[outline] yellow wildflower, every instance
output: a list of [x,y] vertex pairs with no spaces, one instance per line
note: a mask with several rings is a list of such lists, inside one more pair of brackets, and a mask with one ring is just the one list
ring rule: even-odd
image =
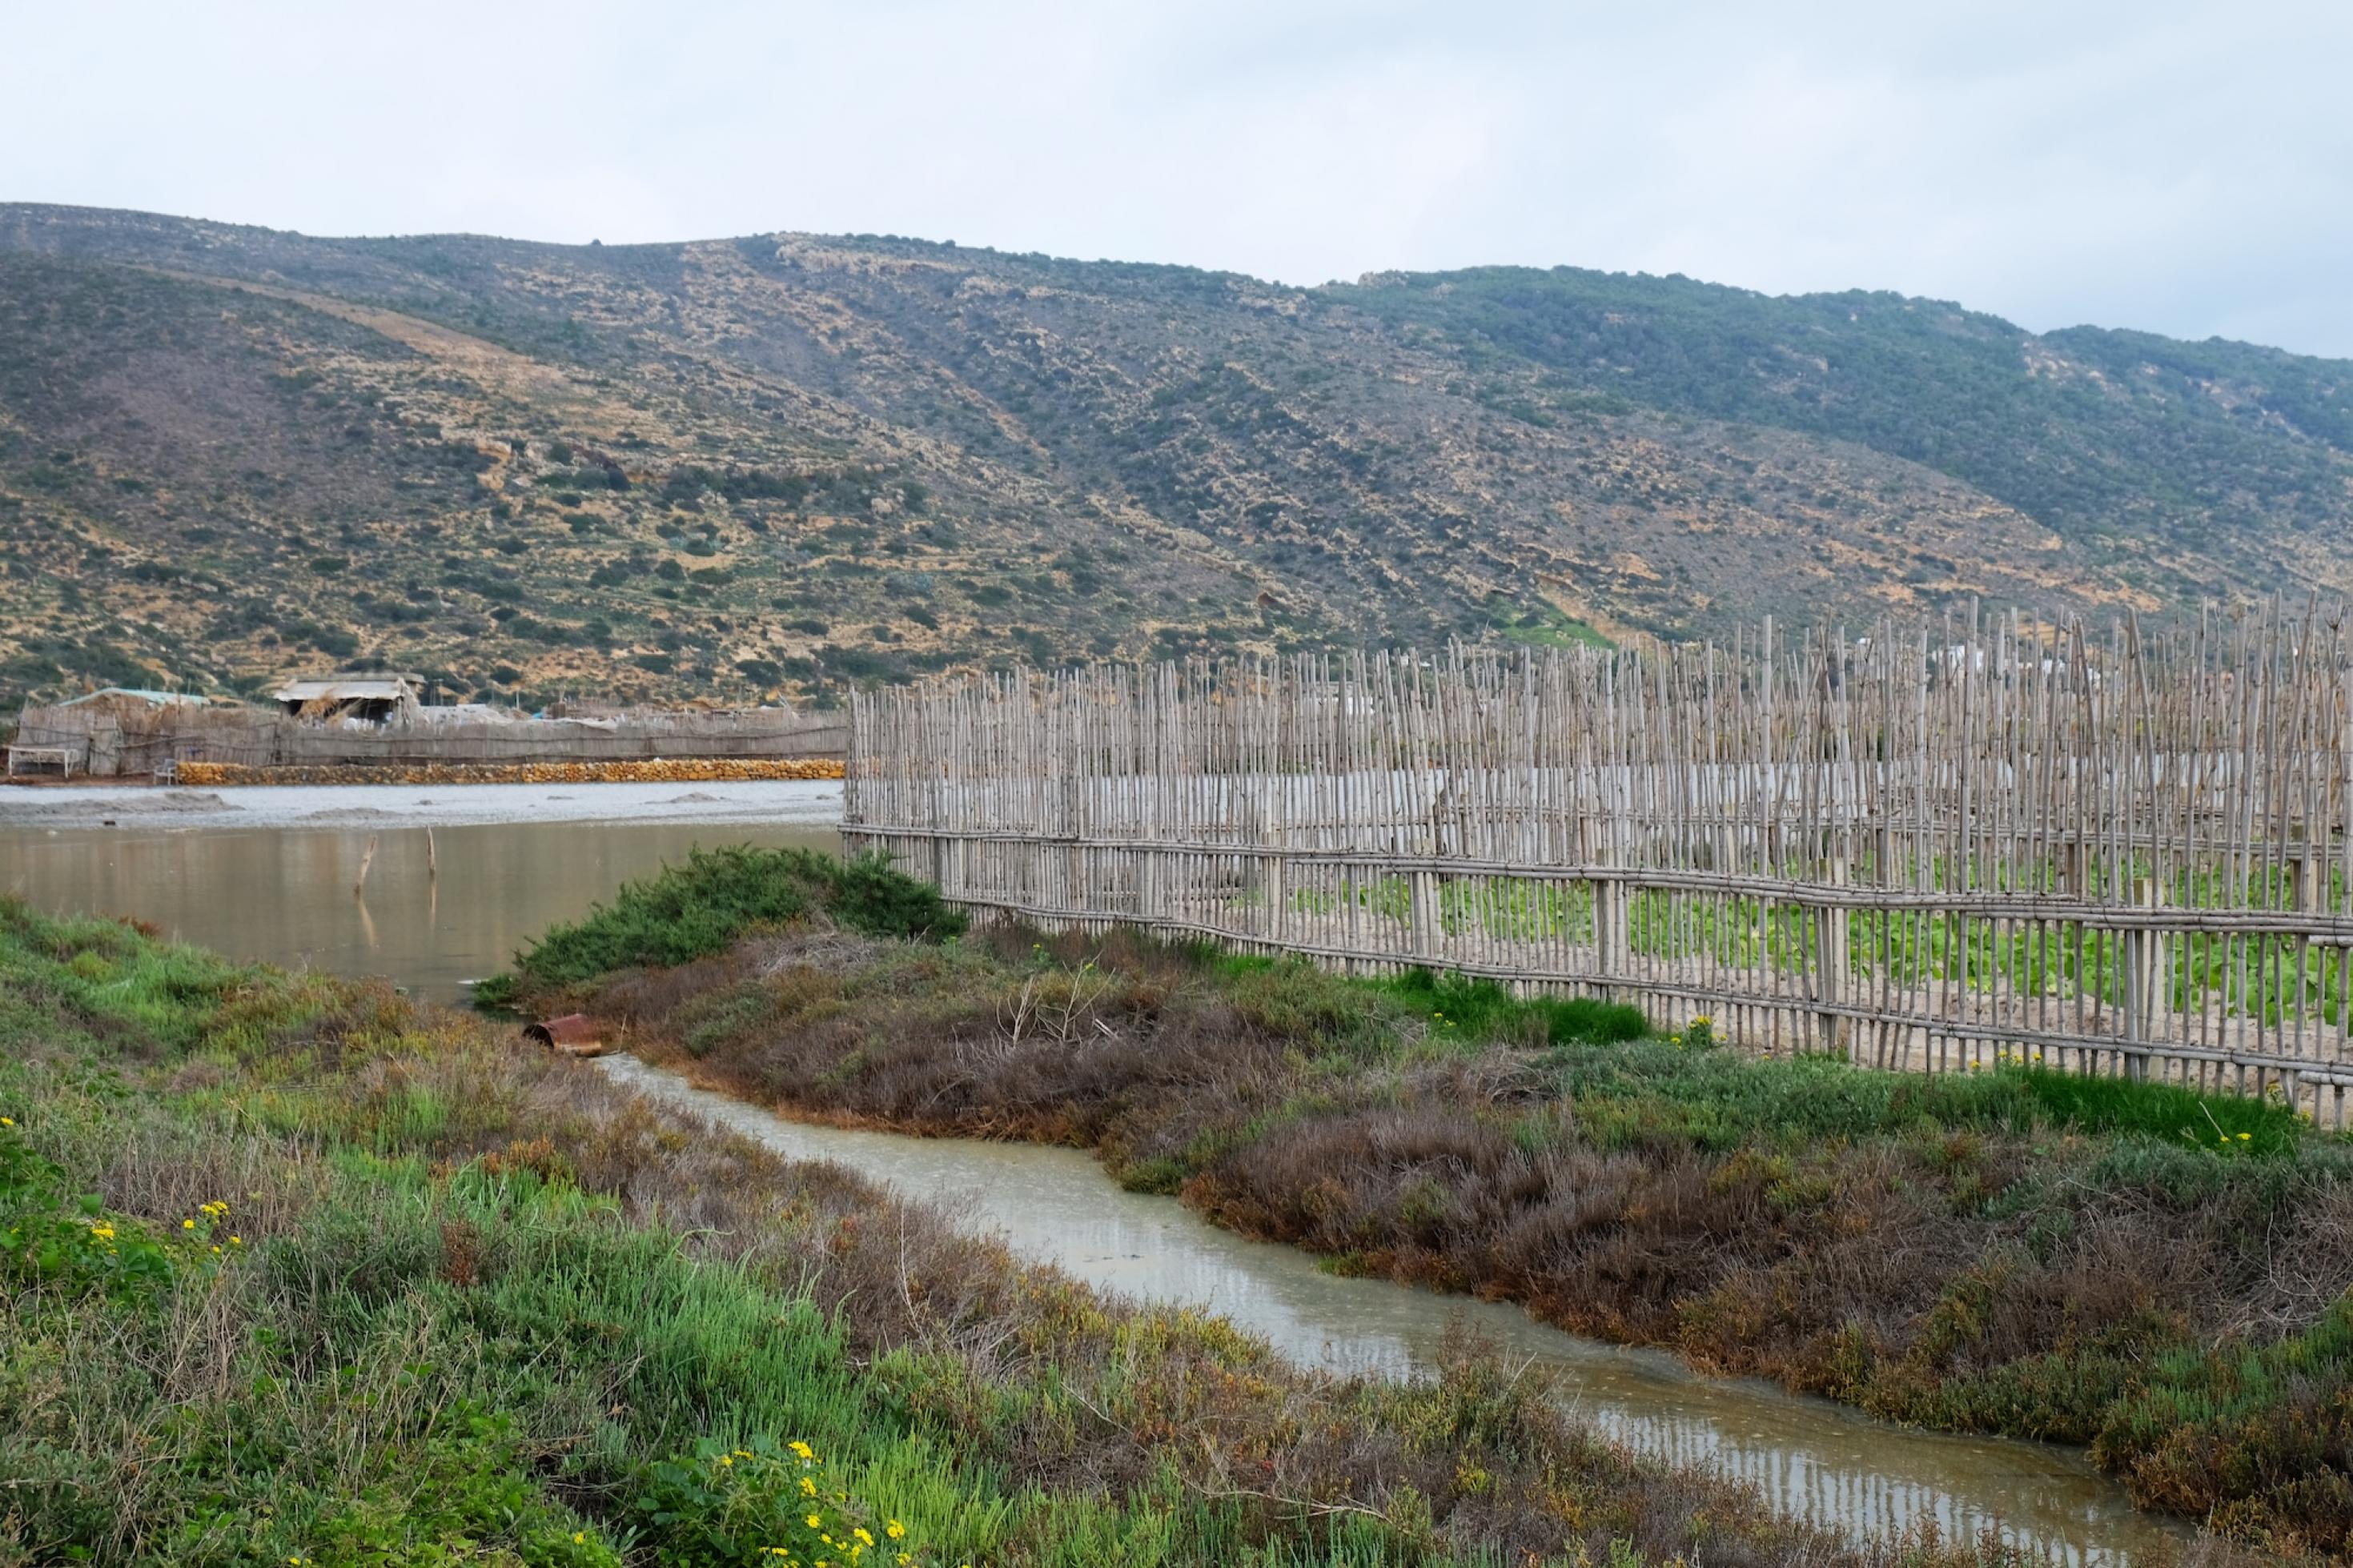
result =
[[0,1126],[12,1127],[16,1126],[14,1119],[0,1115]]
[[575,1544],[585,1544],[586,1538],[585,1531],[575,1531],[573,1538]]
[[893,1540],[898,1540],[904,1537],[906,1531],[902,1523],[894,1519],[888,1521],[885,1532],[888,1537]]
[[811,1512],[806,1516],[807,1526],[814,1531],[821,1525],[821,1514],[815,1512]]
[[814,1460],[814,1451],[807,1442],[796,1440],[788,1445],[789,1450],[804,1460]]
[[800,1487],[804,1496],[813,1498],[817,1495],[817,1487],[813,1478],[805,1475],[800,1479]]
[[871,1546],[875,1543],[874,1539],[869,1531],[861,1526],[854,1529],[852,1533],[862,1545]]
[[194,1230],[195,1222],[192,1219],[184,1219],[182,1227],[185,1230]]
[[733,1455],[722,1455],[720,1458],[721,1465],[731,1468],[734,1461]]

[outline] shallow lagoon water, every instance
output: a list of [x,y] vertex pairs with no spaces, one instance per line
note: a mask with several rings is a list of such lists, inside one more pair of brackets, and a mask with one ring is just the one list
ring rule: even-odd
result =
[[624,881],[648,875],[697,847],[733,843],[839,848],[839,784],[742,784],[250,789],[206,794],[99,787],[0,791],[0,888],[49,911],[137,916],[175,937],[242,958],[354,976],[384,975],[435,1001],[463,1001],[466,982],[504,968],[515,949],[556,921],[577,918]]
[[[1539,1326],[1517,1309],[1324,1273],[1306,1254],[1221,1232],[1170,1199],[1123,1193],[1080,1151],[813,1128],[691,1087],[677,1077],[620,1057],[606,1062],[615,1075],[798,1157],[833,1160],[998,1230],[1017,1251],[1133,1298],[1201,1305],[1229,1317],[1295,1359],[1347,1371],[1409,1376],[1431,1366],[1451,1324],[1464,1320],[1508,1354],[1534,1358],[1558,1371],[1585,1415],[1642,1450],[1680,1460],[1712,1462],[1759,1485],[1778,1506],[1828,1522],[1876,1532],[1933,1520],[1950,1536],[1993,1527],[2063,1562],[2112,1565],[2184,1533],[2178,1525],[2138,1513],[2076,1450],[1906,1431],[1759,1383],[1696,1377],[1666,1353],[1614,1348]],[[181,938],[247,958],[352,975],[385,975],[435,1000],[461,1000],[464,981],[499,970],[519,944],[696,847],[744,842],[838,848],[839,784],[290,788],[222,791],[218,795],[94,786],[0,791],[0,887],[52,911],[136,915]],[[362,893],[352,889],[372,839],[377,847]]]

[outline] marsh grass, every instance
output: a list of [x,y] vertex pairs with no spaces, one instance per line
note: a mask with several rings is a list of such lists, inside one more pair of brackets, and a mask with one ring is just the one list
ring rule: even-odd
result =
[[[2224,1518],[2276,1551],[2353,1549],[2327,1479],[2353,1426],[2353,1405],[2294,1394],[2353,1368],[2324,1325],[2353,1277],[2353,1147],[2259,1100],[2047,1071],[2027,1058],[1934,1078],[1875,1072],[1819,1056],[1756,1060],[1692,1034],[1648,1035],[1627,1009],[1519,998],[1489,983],[1430,973],[1351,979],[1293,960],[1237,957],[1126,931],[1048,933],[999,924],[944,948],[777,931],[675,970],[620,972],[582,993],[714,1085],[812,1115],[918,1131],[1027,1139],[1092,1147],[1129,1187],[1177,1194],[1220,1225],[1305,1247],[1352,1271],[1522,1301],[1543,1319],[1588,1334],[1672,1347],[1708,1368],[1767,1375],[1898,1420],[2090,1444],[2145,1504]],[[2264,1380],[2224,1370],[2295,1345],[2311,1372]]]
[[2099,1439],[2102,1458],[2126,1469],[2138,1491],[2181,1513],[2214,1519],[2219,1526],[2242,1535],[2309,1542],[2340,1552],[2353,1537],[2353,1434],[2345,1416],[2353,1363],[2353,1299],[2340,1298],[2309,1328],[2284,1340],[2213,1356],[2174,1351],[2125,1395]]
[[[744,1564],[772,1542],[823,1543],[800,1525],[806,1477],[831,1534],[860,1529],[918,1563],[1028,1565],[1694,1563],[1931,1568],[2011,1560],[1998,1545],[1915,1540],[1859,1548],[1769,1518],[1754,1495],[1697,1472],[1644,1465],[1570,1423],[1543,1382],[1462,1342],[1441,1377],[1412,1386],[1304,1373],[1214,1318],[1113,1303],[828,1165],[799,1165],[654,1107],[482,1020],[415,1006],[384,988],[237,965],[101,921],[49,921],[0,901],[0,1144],[11,1152],[0,1229],[35,1211],[153,1245],[168,1261],[152,1290],[46,1269],[13,1242],[0,1256],[0,1563],[532,1565],[535,1568]],[[858,942],[829,931],[807,938],[810,966],[769,976],[814,1000],[833,988],[964,985],[1000,963],[974,950]],[[1092,1019],[1108,994],[1095,980],[1060,973],[1064,999]],[[1130,1008],[1156,995],[1152,981],[1122,981]]]

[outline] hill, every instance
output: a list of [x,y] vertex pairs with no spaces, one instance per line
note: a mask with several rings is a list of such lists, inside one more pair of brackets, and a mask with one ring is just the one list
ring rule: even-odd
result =
[[106,681],[254,689],[298,668],[377,661],[438,674],[462,692],[833,697],[844,683],[997,662],[1417,640],[1706,635],[1763,613],[1863,619],[1884,608],[2171,609],[2204,597],[2353,587],[2353,363],[2085,328],[2039,335],[1952,305],[1880,293],[1775,298],[1682,279],[1495,268],[1296,289],[1193,268],[1050,259],[896,238],[786,234],[672,245],[562,247],[473,237],[334,240],[134,213],[0,205],[0,698]]

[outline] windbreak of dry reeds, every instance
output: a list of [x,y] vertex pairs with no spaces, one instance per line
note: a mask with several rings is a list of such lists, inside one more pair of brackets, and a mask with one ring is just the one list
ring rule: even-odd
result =
[[1787,634],[1769,622],[1725,646],[1314,657],[991,676],[859,695],[853,701],[844,830],[853,847],[882,849],[961,902],[1054,924],[1135,924],[1361,967],[1425,966],[1639,1001],[1670,1024],[1703,1016],[1757,1048],[1833,1049],[1868,1066],[1970,1071],[2007,1059],[2282,1097],[2341,1127],[2352,1076],[2353,667],[2339,620],[2278,607],[2167,629],[1998,620]]
[[632,710],[605,720],[529,720],[454,717],[446,710],[427,709],[379,724],[307,721],[274,709],[249,705],[103,697],[71,704],[26,708],[19,716],[17,744],[69,748],[91,776],[162,774],[191,766],[248,772],[305,770],[323,776],[299,782],[364,782],[350,769],[410,770],[396,782],[438,782],[415,770],[569,764],[638,765],[694,758],[767,762],[838,758],[847,736],[839,715],[779,709],[708,710]]
[[418,784],[772,782],[837,780],[843,776],[843,764],[836,758],[653,758],[640,761],[491,763],[436,763],[257,767],[233,763],[192,762],[177,764],[175,782],[197,787],[340,784]]

